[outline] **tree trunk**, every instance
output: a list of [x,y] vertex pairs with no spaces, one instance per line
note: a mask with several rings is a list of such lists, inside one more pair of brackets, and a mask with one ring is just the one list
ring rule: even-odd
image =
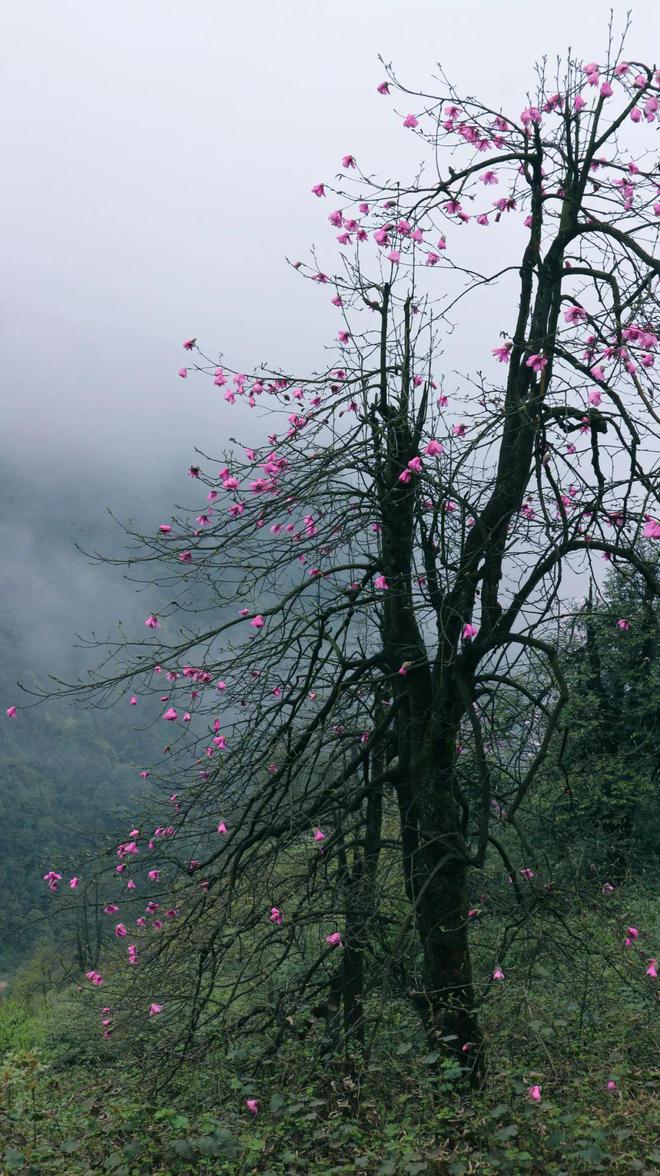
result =
[[[365,975],[365,953],[369,935],[369,924],[376,908],[376,877],[380,850],[382,819],[382,783],[370,786],[367,797],[364,832],[364,846],[355,848],[347,889],[346,916],[346,942],[343,960],[343,987],[342,996],[345,1039],[357,1041],[362,1047],[365,1042],[364,1009]],[[380,748],[378,754],[374,756],[373,771],[378,776],[385,762]],[[370,764],[365,763],[365,783],[369,783]]]
[[472,1081],[478,1081],[483,1071],[483,1040],[476,1013],[468,932],[467,856],[453,786],[456,734],[453,728],[445,734],[441,744],[428,745],[425,754],[427,769],[417,784],[420,828],[418,862],[413,872],[415,896],[415,917],[423,953],[424,1022],[431,1047],[457,1060],[469,1073]]
[[417,925],[423,950],[423,970],[424,1022],[431,1047],[457,1059],[475,1080],[480,1076],[483,1066],[482,1034],[477,1020],[467,928],[468,904],[466,866],[454,856],[447,859],[447,851],[443,846],[428,847],[425,855],[428,884],[418,901]]
[[347,1042],[353,1040],[363,1047],[365,1040],[363,998],[364,996],[364,946],[356,937],[357,928],[351,926],[347,919],[347,938],[343,960],[342,1002],[343,1006],[344,1035]]

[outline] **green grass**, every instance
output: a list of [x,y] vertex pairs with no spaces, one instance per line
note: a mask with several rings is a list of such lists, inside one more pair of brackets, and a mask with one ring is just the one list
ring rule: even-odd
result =
[[[531,918],[507,955],[504,982],[493,985],[480,1014],[489,1049],[486,1084],[480,1092],[467,1094],[454,1065],[428,1054],[416,1016],[405,1002],[374,1000],[366,1010],[374,1038],[369,1058],[322,1058],[322,1028],[314,1023],[302,1040],[290,1038],[275,1056],[262,1060],[264,1042],[229,1036],[207,1041],[163,1089],[161,1076],[168,1071],[168,1054],[158,1062],[158,1043],[170,1041],[164,1020],[140,1028],[119,1024],[110,1043],[101,1038],[98,991],[71,986],[48,989],[42,964],[53,959],[49,950],[29,962],[0,1003],[0,1173],[29,1176],[188,1176],[192,1173],[275,1176],[309,1176],[363,1172],[375,1176],[493,1176],[498,1173],[568,1176],[589,1172],[660,1174],[659,1088],[656,982],[645,976],[641,952],[622,947],[622,929],[635,913],[647,945],[658,941],[657,902],[639,884],[620,894],[601,920],[591,907],[565,916],[554,926],[552,912]],[[475,975],[487,975],[492,948],[475,934]],[[254,1118],[244,1104],[247,1097],[260,1099],[260,1113]],[[529,1102],[528,1088],[540,1084],[542,1103]]]
[[[573,1176],[580,1172],[660,1173],[658,1090],[660,1073],[654,1066],[653,1041],[642,1029],[639,1008],[624,1009],[622,1016],[597,1016],[580,1042],[562,1029],[564,1011],[548,989],[535,1022],[517,1027],[519,995],[512,988],[498,991],[499,1008],[488,1014],[487,1028],[493,1035],[489,1079],[482,1093],[468,1097],[459,1092],[451,1063],[438,1073],[432,1057],[417,1054],[408,1022],[392,1021],[382,1036],[391,1044],[360,1074],[340,1060],[320,1064],[317,1040],[287,1045],[279,1056],[250,1076],[254,1053],[247,1047],[212,1052],[180,1074],[169,1089],[159,1094],[136,1062],[94,1036],[77,994],[41,1001],[35,1010],[26,998],[11,997],[0,1003],[0,1136],[3,1174],[151,1176],[197,1173],[283,1175],[362,1172],[391,1176],[421,1173],[452,1176],[506,1172]],[[528,1084],[540,1083],[544,1100],[536,1106],[527,1099]],[[260,1098],[261,1110],[254,1119],[245,1108],[246,1097]],[[78,1033],[87,1047],[78,1053],[70,1048]],[[615,1093],[605,1088],[610,1076],[618,1081]]]

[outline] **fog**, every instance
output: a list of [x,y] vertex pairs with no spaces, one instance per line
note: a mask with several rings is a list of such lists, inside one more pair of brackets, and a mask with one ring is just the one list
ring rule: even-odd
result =
[[[534,82],[533,60],[572,49],[590,59],[603,59],[607,37],[607,7],[597,0],[532,7],[524,0],[476,0],[462,6],[432,0],[368,0],[317,5],[290,0],[237,5],[215,0],[114,0],[110,5],[71,0],[32,0],[3,7],[0,114],[6,170],[0,195],[2,234],[2,582],[6,627],[21,650],[18,662],[51,669],[70,656],[72,632],[93,624],[105,631],[138,607],[116,571],[90,568],[73,547],[119,544],[105,507],[149,530],[190,492],[185,476],[196,443],[220,453],[228,431],[254,430],[245,408],[228,409],[204,379],[179,379],[182,339],[196,335],[209,353],[220,352],[243,370],[260,360],[300,370],[322,363],[322,349],[337,329],[331,306],[285,265],[318,241],[330,253],[326,203],[310,195],[311,184],[332,176],[343,153],[351,150],[371,172],[411,172],[420,148],[375,89],[383,77],[379,52],[411,86],[430,86],[437,60],[461,89],[518,112]],[[642,58],[660,31],[656,0],[635,3],[628,56]],[[621,34],[627,6],[615,3],[615,29]],[[451,367],[469,366],[472,356],[451,355]]]

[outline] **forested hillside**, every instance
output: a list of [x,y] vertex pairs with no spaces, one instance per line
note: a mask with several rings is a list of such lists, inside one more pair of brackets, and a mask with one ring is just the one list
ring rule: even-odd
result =
[[[93,847],[103,845],[110,830],[116,829],[131,800],[145,792],[138,775],[146,747],[145,737],[135,733],[117,716],[107,712],[73,711],[59,706],[30,711],[21,723],[4,729],[0,750],[0,882],[3,898],[0,908],[0,971],[6,977],[40,938],[56,936],[56,929],[43,921],[48,912],[48,893],[42,876],[50,869],[71,870]],[[3,682],[3,697],[10,693]]]
[[[95,853],[132,799],[144,793],[145,785],[138,775],[146,755],[153,755],[153,736],[140,729],[141,723],[126,723],[124,713],[90,706],[78,707],[56,702],[38,707],[37,693],[52,685],[53,675],[68,681],[84,676],[94,659],[84,647],[94,633],[106,635],[116,631],[117,622],[141,615],[134,588],[119,575],[94,567],[78,547],[113,554],[123,549],[124,535],[99,503],[80,496],[62,470],[50,476],[48,502],[34,501],[25,470],[6,468],[0,491],[4,505],[0,534],[4,554],[0,574],[4,611],[0,628],[0,692],[4,708],[19,705],[20,721],[4,721],[0,735],[0,880],[4,899],[0,907],[0,976],[8,976],[40,939],[51,939],[57,931],[42,921],[48,909],[44,872],[57,867],[63,872],[86,852]],[[116,508],[122,510],[122,492],[116,493]]]

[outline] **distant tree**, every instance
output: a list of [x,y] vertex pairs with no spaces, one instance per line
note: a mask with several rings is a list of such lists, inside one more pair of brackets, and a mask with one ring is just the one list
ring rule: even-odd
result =
[[[139,635],[113,645],[89,689],[105,702],[133,690],[143,711],[155,695],[169,738],[152,772],[170,799],[155,829],[129,833],[119,846],[112,915],[133,976],[139,976],[137,1012],[160,1018],[167,1057],[190,1050],[196,1037],[275,1024],[279,1035],[300,1028],[300,1013],[322,997],[330,1023],[343,1011],[347,1037],[362,1035],[367,992],[386,1000],[402,983],[409,989],[432,1044],[478,1075],[484,1059],[476,1006],[490,974],[473,977],[468,930],[470,874],[503,847],[490,826],[494,812],[514,830],[557,731],[569,691],[549,629],[562,612],[565,578],[593,576],[592,561],[604,556],[641,576],[650,595],[660,588],[640,542],[659,538],[656,392],[659,178],[654,150],[660,75],[647,65],[626,63],[610,48],[604,65],[569,63],[553,82],[544,65],[522,113],[511,115],[457,92],[441,78],[437,95],[408,90],[388,71],[378,91],[401,96],[403,125],[427,152],[430,174],[378,185],[347,154],[337,186],[315,185],[315,196],[337,195],[330,219],[343,254],[337,272],[294,263],[338,310],[337,351],[326,368],[307,376],[265,367],[248,376],[186,340],[191,359],[180,376],[205,375],[225,399],[219,420],[238,402],[269,418],[271,435],[242,449],[233,439],[220,464],[205,455],[188,472],[207,497],[198,513],[180,513],[150,536],[138,535],[129,562],[143,578],[170,589],[172,602]],[[460,335],[474,354],[476,374],[440,379],[440,355]],[[525,840],[518,861],[504,855],[504,871],[530,870]],[[536,666],[541,689],[530,693],[521,678]],[[145,882],[153,895],[135,927],[128,914],[144,904]],[[515,702],[515,722],[496,703],[504,696]]]
[[[564,720],[567,735],[560,758],[568,774],[563,806],[565,819],[576,825],[576,832],[584,841],[585,851],[598,855],[597,867],[607,881],[618,883],[660,852],[660,824],[655,817],[660,761],[660,661],[658,645],[658,602],[647,581],[634,570],[612,570],[601,592],[592,591],[570,622],[565,646],[560,651],[571,695]],[[656,578],[660,575],[657,555],[647,549],[646,560]]]

